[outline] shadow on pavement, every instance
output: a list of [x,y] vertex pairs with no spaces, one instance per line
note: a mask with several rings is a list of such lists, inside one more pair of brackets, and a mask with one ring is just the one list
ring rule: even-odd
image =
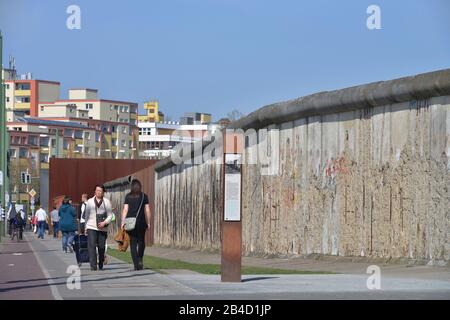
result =
[[256,277],[252,278],[242,279],[241,282],[247,282],[256,281],[272,279],[277,279],[280,277]]
[[[118,273],[116,273],[111,277],[105,277],[98,279],[94,279],[82,280],[80,281],[81,283],[100,282],[111,280],[123,279],[136,277],[147,276],[152,274],[156,274],[156,272],[145,272],[147,273],[131,274],[133,275],[123,276],[114,276]],[[8,292],[18,290],[35,288],[42,287],[47,287],[50,285],[47,283],[46,284],[22,286],[18,287],[4,288],[0,289],[0,293],[4,292]],[[60,282],[52,283],[52,286],[64,285],[68,283],[64,281]],[[90,274],[84,276],[88,276],[95,275],[102,272],[103,271],[97,271],[97,273]],[[124,271],[120,273],[129,272],[131,271]],[[60,279],[65,277],[59,277],[61,278],[57,278],[55,279]],[[44,280],[48,280],[46,279],[41,279]],[[32,281],[36,281],[38,280],[34,280]]]

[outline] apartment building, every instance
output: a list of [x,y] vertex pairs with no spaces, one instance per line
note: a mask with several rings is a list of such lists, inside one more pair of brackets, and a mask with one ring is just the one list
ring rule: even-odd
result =
[[182,125],[193,125],[204,124],[208,124],[212,122],[212,116],[211,114],[195,112],[191,112],[189,113],[185,113],[180,122],[181,122]]
[[161,159],[168,156],[172,153],[175,146],[180,143],[192,143],[203,139],[222,127],[218,124],[211,124],[181,125],[180,122],[166,122],[162,123],[148,122],[138,122],[139,132],[139,145],[140,155],[144,157],[155,158]]
[[7,115],[7,121],[14,121],[14,116],[38,116],[38,106],[41,101],[54,101],[59,98],[60,90],[60,83],[55,81],[27,79],[23,80],[9,79],[11,80],[5,80],[5,91]]
[[52,120],[78,122],[95,130],[95,141],[94,156],[99,157],[105,157],[119,159],[134,158],[138,158],[138,138],[137,115],[138,103],[111,100],[99,99],[95,89],[69,89],[69,99],[65,100],[57,100],[53,102],[45,102],[39,104],[39,118],[43,119]]
[[[14,201],[28,201],[29,197],[28,192],[31,187],[39,193],[39,181],[40,171],[49,168],[50,157],[78,158],[89,158],[94,157],[95,141],[95,130],[78,122],[66,121],[55,121],[42,119],[31,117],[17,117],[16,121],[7,123],[10,139],[10,147],[9,151],[12,189],[16,190],[12,194]],[[31,174],[32,182],[30,186],[20,184],[20,172],[28,171]]]
[[160,122],[164,122],[164,113],[162,113],[159,109],[159,102],[157,101],[150,101],[148,102],[144,102],[144,110],[146,110],[146,114],[144,115],[138,115],[138,122],[154,122],[158,123]]

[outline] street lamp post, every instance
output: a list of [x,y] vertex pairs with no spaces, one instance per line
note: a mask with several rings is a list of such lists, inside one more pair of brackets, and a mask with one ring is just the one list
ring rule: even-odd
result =
[[[0,80],[0,169],[1,173],[0,194],[0,199],[1,205],[5,210],[5,214],[7,206],[6,201],[6,193],[8,189],[9,180],[7,175],[8,171],[7,155],[9,147],[9,141],[6,123],[5,90],[3,80],[3,59],[3,38],[0,30],[0,67],[1,71]],[[6,226],[7,224],[3,222],[5,225],[0,227],[1,228],[0,232],[2,235],[6,235]],[[6,219],[6,213],[4,218]]]

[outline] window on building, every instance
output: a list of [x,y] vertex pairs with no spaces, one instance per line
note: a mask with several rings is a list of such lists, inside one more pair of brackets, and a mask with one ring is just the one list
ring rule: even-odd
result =
[[114,109],[117,110],[119,109],[119,106],[118,105],[114,105]]
[[85,147],[85,152],[86,154],[90,154],[90,150],[91,152],[90,147]]
[[40,137],[40,142],[39,142],[41,147],[48,147],[49,143],[49,138],[47,137]]
[[15,149],[9,149],[9,154],[11,158],[16,158],[17,156],[17,150]]
[[93,109],[93,104],[91,103],[87,103],[86,105],[85,103],[85,108],[86,110]]
[[64,150],[68,150],[69,148],[70,143],[68,139],[64,139],[63,144],[63,148]]
[[127,134],[127,127],[125,126],[122,127],[122,132],[123,134]]
[[28,149],[24,148],[19,148],[19,158],[28,158]]
[[68,129],[64,129],[64,136],[67,137],[72,137],[74,132],[73,130]]
[[43,163],[48,163],[49,159],[49,158],[48,154],[41,153],[40,156],[40,162]]
[[117,158],[117,153],[115,152],[111,152],[111,157],[115,159]]
[[54,148],[56,147],[56,139],[51,139],[51,147]]
[[10,87],[9,84],[4,85],[6,86],[6,90],[9,90]]
[[116,127],[117,126],[113,125],[111,127],[112,132],[116,132]]
[[113,146],[117,146],[117,139],[112,138],[111,142]]
[[30,83],[16,83],[16,90],[30,90]]
[[9,102],[10,101],[9,98],[10,97],[6,97],[6,102]]
[[85,134],[85,139],[90,140],[91,138],[91,133],[86,131]]
[[126,147],[126,140],[121,140],[121,145],[122,147]]

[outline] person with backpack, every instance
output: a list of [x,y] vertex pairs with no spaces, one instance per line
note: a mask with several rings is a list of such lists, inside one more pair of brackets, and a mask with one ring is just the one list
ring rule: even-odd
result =
[[67,249],[69,249],[70,253],[73,253],[73,244],[75,233],[77,230],[76,211],[70,203],[70,199],[71,200],[69,196],[65,196],[62,204],[59,210],[59,228],[62,233],[62,248],[65,253],[67,253]]
[[16,230],[18,239],[21,240],[23,239],[23,234],[24,220],[22,216],[21,211],[20,211],[18,212],[17,212],[15,217],[13,219],[13,228]]
[[12,231],[12,229],[14,225],[14,219],[17,214],[15,207],[15,203],[12,203],[11,201],[10,206],[7,214],[8,226],[8,233],[11,237]]

